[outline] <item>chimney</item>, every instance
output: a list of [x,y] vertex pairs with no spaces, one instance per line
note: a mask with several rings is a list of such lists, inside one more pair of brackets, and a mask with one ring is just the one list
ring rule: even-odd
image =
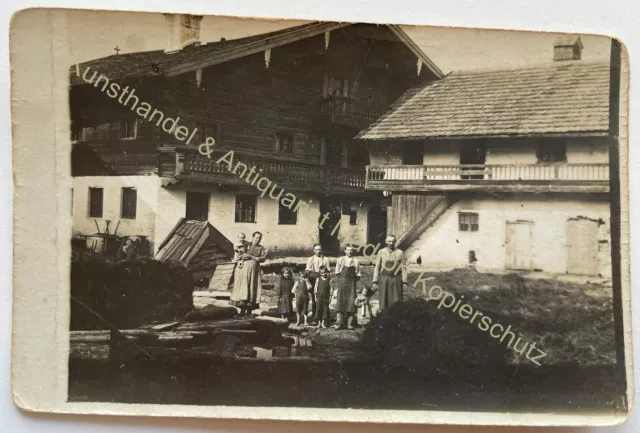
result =
[[184,14],[172,14],[166,13],[164,14],[168,28],[168,38],[165,53],[172,53],[177,52],[190,45],[200,46],[200,23],[203,17],[194,15]]
[[580,60],[583,47],[580,37],[567,35],[568,36],[562,36],[557,39],[554,44],[554,61],[576,60]]

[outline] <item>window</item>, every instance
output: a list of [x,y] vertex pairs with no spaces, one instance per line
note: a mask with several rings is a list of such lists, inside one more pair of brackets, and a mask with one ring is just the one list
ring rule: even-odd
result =
[[125,120],[120,123],[120,139],[135,139],[137,135],[137,123],[135,119],[133,120]]
[[283,225],[293,225],[297,224],[297,212],[298,200],[296,200],[294,204],[290,208],[285,206],[281,203],[279,203],[278,224]]
[[348,97],[349,95],[348,81],[346,78],[334,76],[325,76],[325,86],[324,97]]
[[254,223],[256,222],[256,218],[257,196],[253,195],[236,195],[235,222],[243,222]]
[[536,155],[539,163],[562,162],[566,162],[566,147],[564,143],[552,143],[544,142],[538,144],[537,152]]
[[359,203],[347,200],[342,200],[342,215],[349,215],[349,221],[350,225],[357,225],[357,216],[358,204]]
[[206,142],[206,138],[209,137],[214,138],[216,146],[220,144],[220,125],[201,120],[195,120],[195,127],[197,130],[194,137],[194,142],[190,143],[193,144],[198,145]]
[[275,133],[275,148],[276,152],[282,153],[293,154],[294,150],[293,135],[284,133]]
[[206,221],[208,220],[209,204],[210,197],[209,193],[192,192],[188,190],[186,197],[186,209],[185,216],[187,220]]
[[89,187],[89,217],[98,218],[102,218],[103,214],[103,188],[99,188]]
[[459,231],[476,232],[479,228],[479,217],[477,213],[459,213]]
[[136,219],[137,201],[137,190],[132,187],[122,187],[121,204],[121,218],[126,219]]

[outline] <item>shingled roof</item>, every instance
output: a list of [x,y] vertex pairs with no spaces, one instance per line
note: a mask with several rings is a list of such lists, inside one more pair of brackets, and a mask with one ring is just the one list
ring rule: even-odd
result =
[[605,134],[608,130],[609,84],[609,67],[607,62],[592,62],[576,61],[559,63],[548,66],[498,70],[455,72],[440,80],[419,88],[410,89],[402,95],[380,119],[358,134],[357,138],[369,140],[410,139],[525,135],[588,134]]
[[[172,76],[236,59],[271,48],[284,45],[355,24],[349,23],[327,22],[313,22],[302,25],[262,34],[236,39],[208,43],[197,46],[189,46],[177,52],[167,53],[161,50],[123,54],[116,54],[69,67],[71,86],[85,84],[81,76],[87,68],[108,73],[110,79],[117,79],[153,76]],[[439,78],[443,76],[442,72],[437,67],[404,32],[401,28],[395,25],[385,25],[416,54],[433,74]]]

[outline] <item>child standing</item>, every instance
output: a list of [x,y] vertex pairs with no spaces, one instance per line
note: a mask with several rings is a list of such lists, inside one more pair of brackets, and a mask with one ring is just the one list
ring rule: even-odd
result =
[[307,275],[305,277],[297,281],[293,287],[292,292],[295,293],[296,303],[296,308],[297,320],[295,326],[301,325],[301,318],[304,318],[304,326],[308,325],[307,321],[307,317],[309,301],[309,293],[311,290],[310,284]]
[[278,297],[277,312],[283,318],[287,318],[292,312],[292,300],[291,295],[294,284],[293,272],[290,268],[286,267],[282,269],[282,274],[276,289],[276,293]]
[[316,311],[317,328],[326,328],[330,318],[330,314],[329,307],[333,293],[331,287],[331,281],[329,277],[329,270],[324,266],[319,267],[319,276],[316,280],[314,290],[316,297],[317,304]]

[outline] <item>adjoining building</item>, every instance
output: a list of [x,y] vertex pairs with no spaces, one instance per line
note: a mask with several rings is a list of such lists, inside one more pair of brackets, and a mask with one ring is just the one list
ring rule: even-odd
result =
[[[365,189],[365,167],[370,163],[365,145],[353,138],[385,112],[391,103],[409,88],[442,78],[443,74],[398,26],[317,22],[265,34],[211,43],[199,43],[200,16],[166,14],[169,35],[166,50],[113,55],[70,67],[70,92],[73,190],[73,235],[80,238],[106,229],[107,224],[121,236],[139,236],[148,240],[154,254],[181,219],[207,221],[227,239],[235,240],[238,233],[262,232],[271,256],[307,254],[319,240],[327,253],[338,253],[343,243],[383,243],[386,230],[386,207],[381,192]],[[217,161],[232,149],[235,161],[241,162],[299,198],[297,203],[284,203],[276,193],[260,197],[258,190]],[[138,109],[145,103],[189,129],[197,131],[188,144],[163,130],[159,115],[142,118]],[[217,141],[210,159],[197,151],[209,136]],[[128,90],[127,96],[114,99],[102,91],[113,84]],[[329,217],[319,229],[320,218],[328,213]]]
[[400,247],[406,250],[408,261],[432,268],[447,268],[471,265],[487,269],[541,270],[545,272],[611,276],[610,243],[609,147],[617,145],[609,135],[610,70],[608,62],[587,62],[580,60],[582,44],[579,38],[563,38],[556,43],[553,63],[537,67],[451,73],[441,80],[408,90],[379,120],[357,136],[369,149],[371,164],[367,167],[366,190],[384,192],[388,197],[388,229],[399,237]]

